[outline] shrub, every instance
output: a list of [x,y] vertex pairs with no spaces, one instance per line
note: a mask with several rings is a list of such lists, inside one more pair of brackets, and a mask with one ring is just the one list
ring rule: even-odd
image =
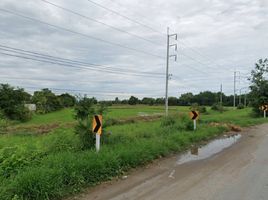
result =
[[199,111],[201,113],[206,113],[207,111],[206,107],[204,106],[200,106],[196,103],[195,103],[191,105],[190,110],[195,111]]
[[219,103],[214,103],[211,108],[213,110],[222,112],[223,111],[224,111],[223,105],[222,107]]
[[238,104],[237,107],[237,109],[244,109],[246,107],[242,104]]
[[75,108],[75,117],[78,121],[78,125],[76,125],[75,129],[75,133],[79,135],[82,145],[82,149],[88,149],[93,147],[95,143],[95,136],[96,135],[91,132],[92,126],[92,120],[93,116],[99,114],[103,114],[107,109],[106,104],[102,103],[97,106],[94,105],[96,99],[92,98],[83,97],[83,98],[77,101]]
[[175,122],[174,116],[167,116],[169,117],[164,117],[161,122],[161,127],[165,127],[172,126],[176,123]]

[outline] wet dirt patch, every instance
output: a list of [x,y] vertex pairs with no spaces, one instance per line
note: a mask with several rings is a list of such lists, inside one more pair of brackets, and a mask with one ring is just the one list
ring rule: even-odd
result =
[[53,123],[51,124],[40,125],[28,126],[21,126],[7,127],[6,129],[6,133],[9,134],[23,133],[32,134],[45,134],[50,132],[60,127],[60,124],[58,123]]
[[179,165],[193,161],[196,161],[205,159],[210,157],[220,152],[236,143],[241,137],[241,135],[240,134],[236,134],[232,136],[225,136],[225,137],[214,140],[203,146],[193,146],[190,151],[180,156],[176,163],[178,165]]
[[209,124],[209,126],[216,127],[224,127],[232,131],[237,132],[241,132],[242,130],[243,129],[239,126],[233,124],[227,123],[219,123],[213,122]]

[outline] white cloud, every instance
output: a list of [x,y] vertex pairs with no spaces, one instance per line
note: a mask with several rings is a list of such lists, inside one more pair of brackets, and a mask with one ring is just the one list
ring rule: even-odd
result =
[[[267,57],[268,43],[267,33],[268,29],[268,6],[266,0],[247,1],[243,0],[203,0],[199,1],[193,0],[156,0],[152,1],[132,0],[127,1],[119,0],[93,0],[96,2],[161,32],[165,34],[167,26],[179,34],[179,58],[177,64],[171,61],[170,72],[173,76],[169,89],[171,97],[186,92],[197,92],[205,90],[218,91],[221,82],[224,86],[224,92],[228,94],[232,93],[233,69],[239,70],[244,73],[249,72],[253,67],[256,60],[263,57]],[[149,72],[165,73],[165,60],[101,42],[87,37],[56,29],[52,27],[6,13],[0,10],[0,44],[23,49],[75,60],[109,66],[126,70]],[[113,74],[92,70],[81,70],[33,61],[10,57],[0,54],[1,61],[0,68],[0,82],[8,82],[13,85],[25,87],[26,86],[74,89],[92,92],[95,97],[112,99],[117,96],[124,98],[132,94],[140,97],[149,96],[164,96],[165,78],[149,78],[138,76],[124,76],[120,73]],[[55,0],[51,2],[97,20],[157,43],[153,44],[97,23],[69,13],[38,0],[27,0],[22,3],[14,0],[1,0],[0,8],[14,11],[33,18],[90,36],[109,41],[114,43],[165,57],[166,53],[166,37],[163,35],[118,16],[87,1]],[[241,82],[239,87],[245,87],[247,83]],[[106,93],[101,95],[95,91]],[[26,80],[18,80],[22,77]]]

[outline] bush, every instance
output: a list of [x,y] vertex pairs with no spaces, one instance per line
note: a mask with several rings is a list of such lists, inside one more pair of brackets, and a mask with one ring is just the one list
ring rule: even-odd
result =
[[76,125],[75,129],[75,133],[79,135],[82,145],[82,149],[88,149],[94,147],[95,141],[95,136],[96,135],[91,132],[92,126],[92,120],[94,115],[98,115],[100,114],[102,115],[107,109],[106,104],[102,103],[97,106],[94,105],[95,101],[95,99],[94,98],[90,98],[84,97],[77,102],[75,108],[75,117],[78,121],[78,125]]
[[16,106],[14,112],[15,110],[13,119],[18,120],[24,122],[28,121],[32,118],[32,114],[30,110],[23,105],[18,105],[20,106]]
[[201,113],[206,113],[207,111],[207,110],[205,106],[200,106],[196,103],[195,103],[191,105],[190,110],[195,111],[197,111]]
[[176,123],[175,122],[174,116],[167,116],[169,117],[164,117],[161,122],[161,127],[165,127],[172,126]]
[[7,120],[6,120],[4,115],[2,111],[0,109],[0,134],[1,134],[5,133],[6,127],[7,129],[8,124]]
[[224,111],[223,105],[222,107],[219,103],[216,103],[212,105],[211,109],[216,111],[220,111],[220,112]]
[[2,114],[8,119],[13,120],[26,121],[30,119],[31,119],[31,114],[29,110],[24,106],[25,102],[29,101],[31,96],[22,89],[16,89],[8,85],[2,84],[0,84],[0,109],[2,110]]
[[237,107],[237,109],[244,109],[246,107],[242,104],[238,104]]

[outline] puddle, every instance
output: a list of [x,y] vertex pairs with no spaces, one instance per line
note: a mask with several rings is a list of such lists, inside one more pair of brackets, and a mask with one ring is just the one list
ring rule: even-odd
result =
[[196,161],[205,159],[210,157],[220,152],[226,148],[231,146],[238,141],[241,137],[240,133],[236,135],[230,137],[218,139],[211,142],[204,146],[200,147],[194,147],[187,153],[181,156],[177,162],[178,166],[179,165],[192,161]]

